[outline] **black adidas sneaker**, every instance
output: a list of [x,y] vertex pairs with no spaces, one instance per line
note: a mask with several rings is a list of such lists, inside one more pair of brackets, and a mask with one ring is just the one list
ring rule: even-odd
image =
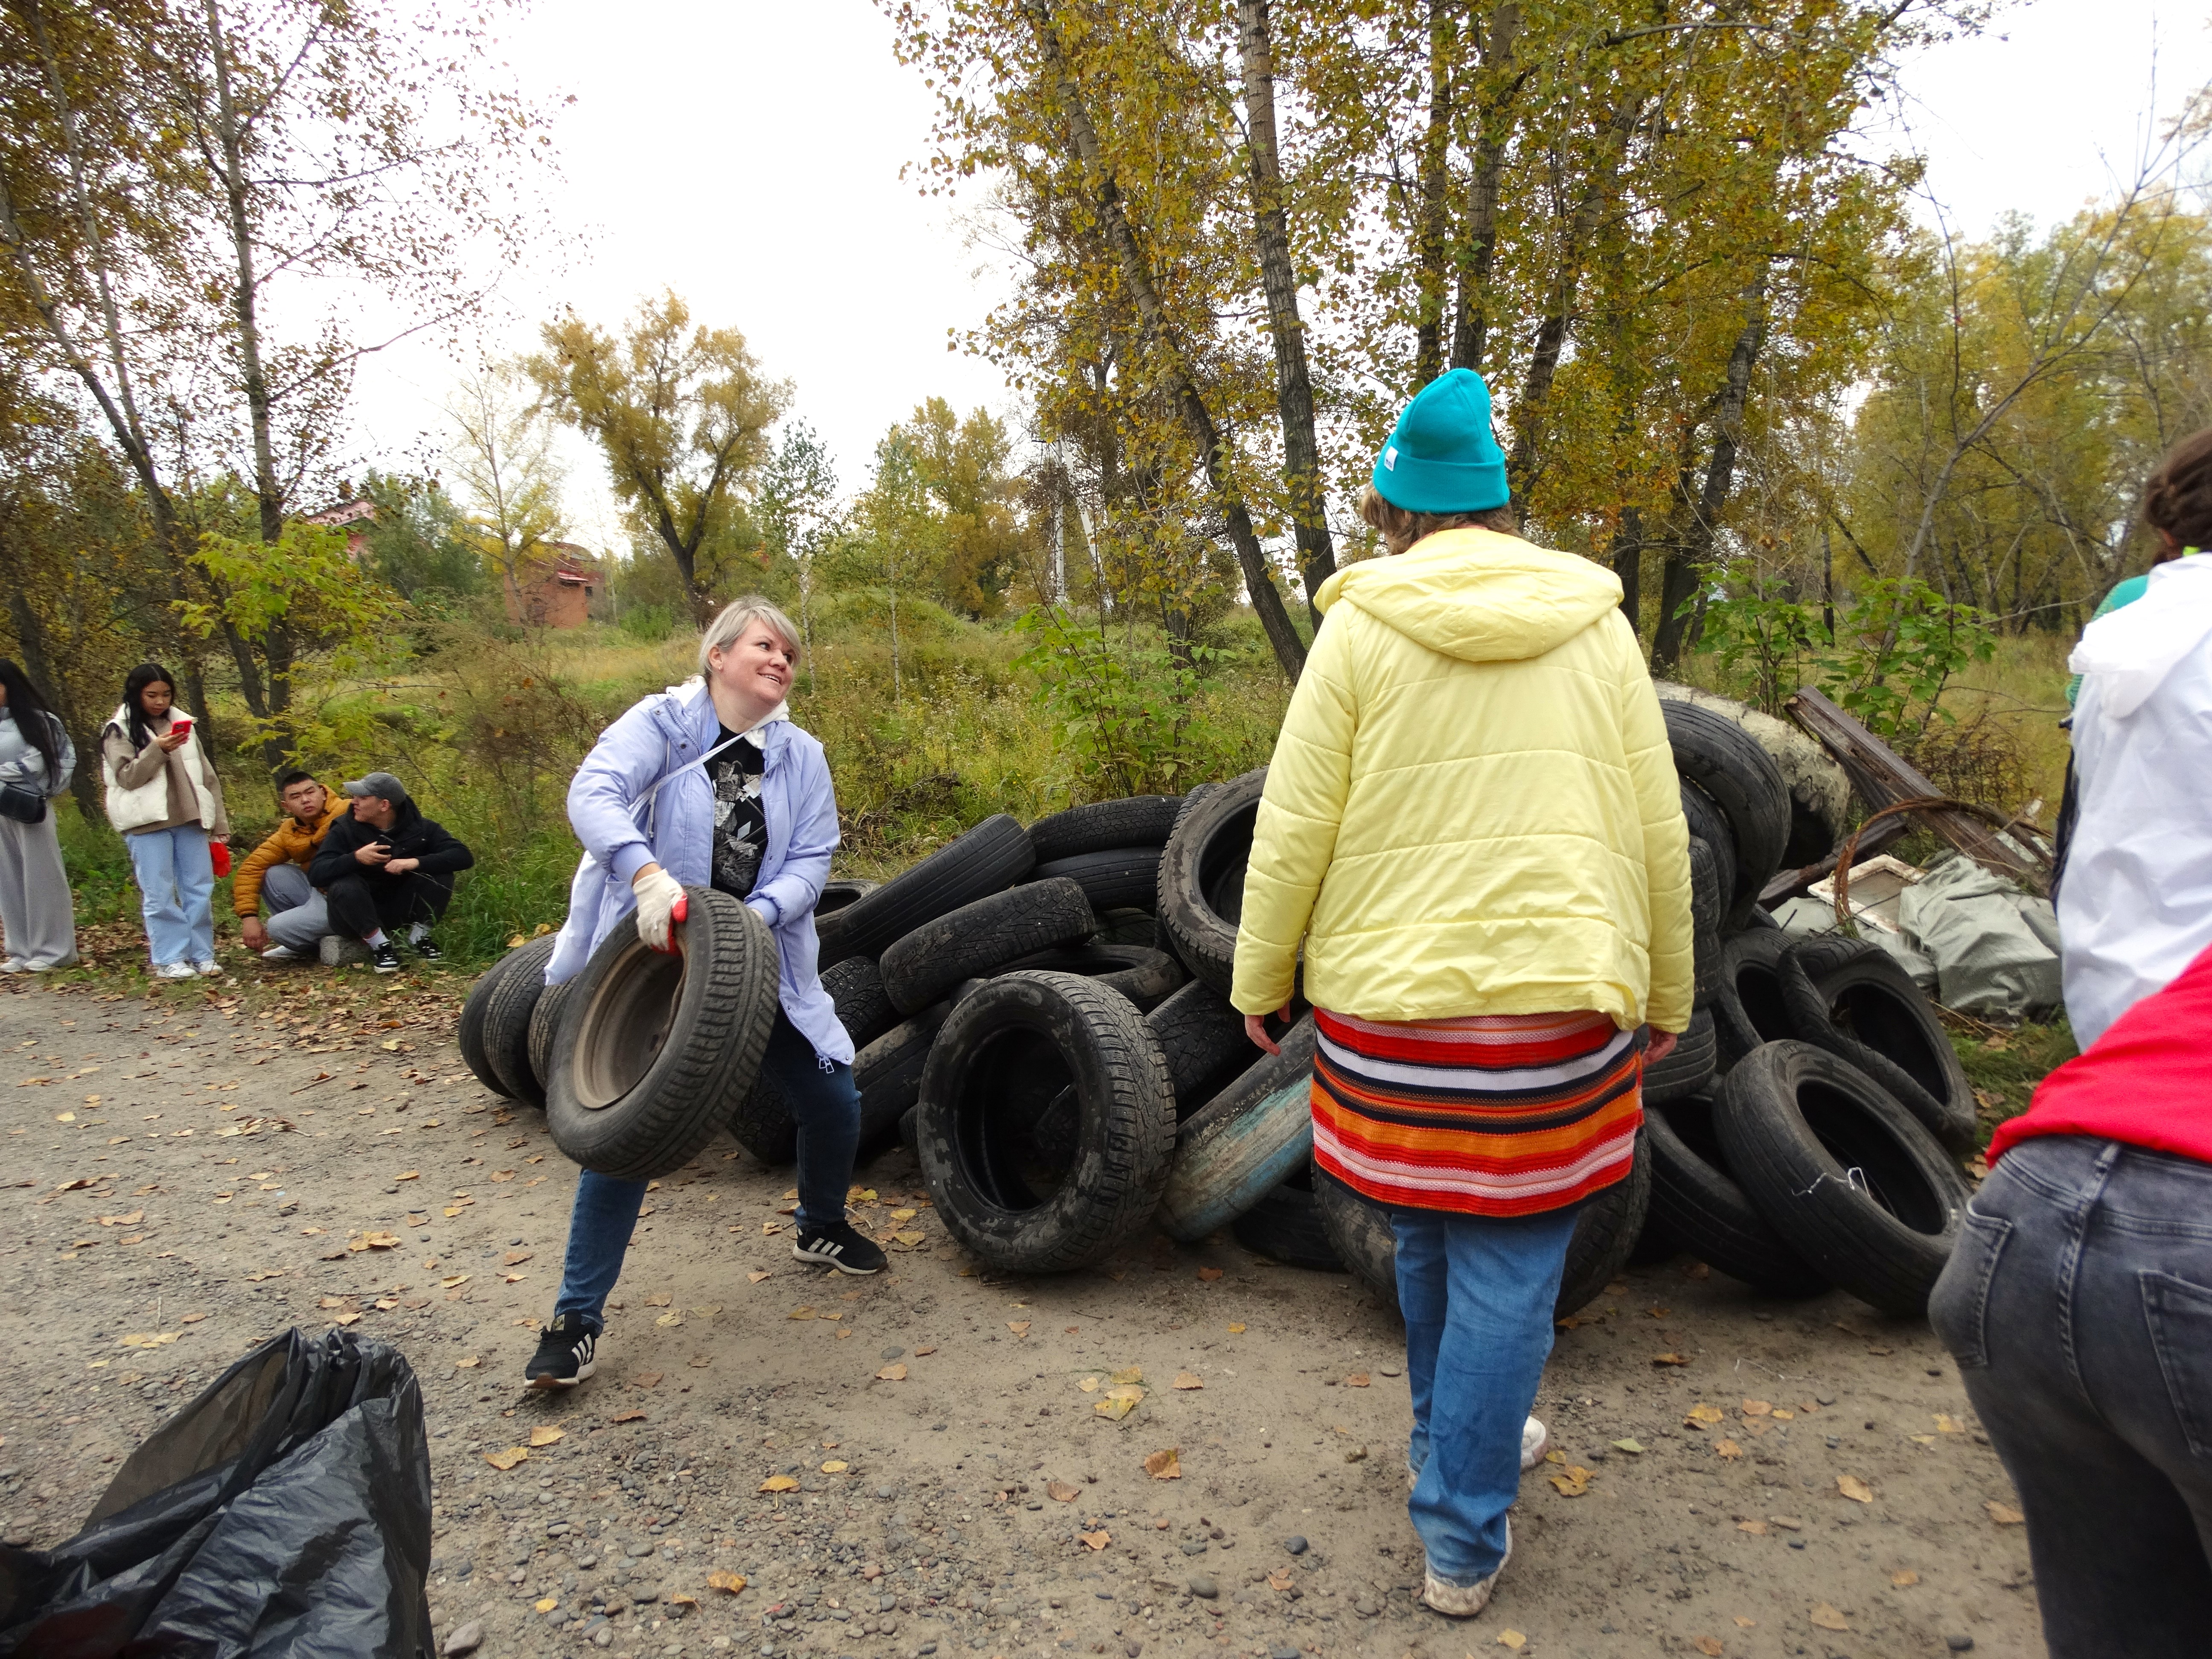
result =
[[842,1273],[855,1275],[872,1274],[884,1267],[887,1259],[883,1250],[842,1219],[828,1228],[818,1230],[802,1228],[792,1249],[797,1260],[833,1267]]
[[532,1389],[549,1389],[573,1387],[593,1376],[597,1334],[574,1315],[562,1314],[555,1316],[541,1334],[540,1342],[526,1370],[526,1381]]

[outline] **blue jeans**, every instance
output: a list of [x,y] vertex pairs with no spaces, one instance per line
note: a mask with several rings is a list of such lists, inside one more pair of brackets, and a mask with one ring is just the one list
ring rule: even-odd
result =
[[1405,1319],[1413,1419],[1408,1464],[1417,1475],[1408,1511],[1435,1575],[1455,1584],[1470,1584],[1498,1571],[1507,1551],[1506,1511],[1518,1495],[1522,1432],[1553,1344],[1553,1313],[1579,1206],[1527,1217],[1500,1218],[1414,1209],[1393,1210],[1400,1305]]
[[[798,1123],[798,1222],[809,1231],[832,1226],[843,1221],[860,1134],[860,1098],[849,1064],[823,1060],[780,1010],[760,1069],[779,1086]],[[595,1332],[604,1328],[603,1310],[620,1273],[647,1188],[646,1182],[615,1178],[586,1170],[578,1182],[556,1314],[575,1314]]]
[[1969,1203],[1961,1238],[1931,1297],[1930,1322],[1958,1362],[1968,1396],[2021,1496],[2046,1644],[2053,1659],[2124,1655],[2146,1659],[2204,1652],[2212,1620],[2212,1164],[2087,1136],[2031,1138],[2008,1152]]
[[172,829],[137,831],[124,836],[142,896],[142,909],[153,963],[157,967],[177,962],[202,962],[214,959],[214,931],[211,908],[214,878],[208,830],[196,823]]

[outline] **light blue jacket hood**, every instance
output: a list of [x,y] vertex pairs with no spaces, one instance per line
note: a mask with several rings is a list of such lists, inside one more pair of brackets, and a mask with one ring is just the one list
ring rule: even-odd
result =
[[[647,862],[657,862],[685,885],[709,885],[714,803],[712,786],[698,762],[715,744],[720,721],[703,682],[696,679],[640,701],[605,730],[572,780],[567,800],[569,820],[586,851],[572,883],[570,908],[546,971],[548,984],[562,982],[580,970],[599,943],[635,905],[630,881]],[[768,826],[766,848],[754,891],[744,902],[770,927],[780,954],[780,1000],[784,1013],[823,1059],[850,1063],[854,1048],[820,981],[814,915],[839,837],[837,813],[827,759],[818,740],[785,719],[760,727],[763,762],[761,798]]]

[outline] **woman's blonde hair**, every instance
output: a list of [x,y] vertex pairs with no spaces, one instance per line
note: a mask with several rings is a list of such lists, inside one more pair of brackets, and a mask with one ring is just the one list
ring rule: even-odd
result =
[[709,657],[714,651],[729,649],[755,621],[763,622],[781,635],[791,650],[795,662],[802,648],[800,632],[781,609],[763,596],[751,594],[732,602],[712,620],[702,635],[697,659],[699,672],[703,676],[713,672]]
[[1442,530],[1460,527],[1480,527],[1510,535],[1519,535],[1519,527],[1510,505],[1480,511],[1448,514],[1414,513],[1392,504],[1370,484],[1364,488],[1357,505],[1361,519],[1381,533],[1389,555],[1402,554],[1424,538]]

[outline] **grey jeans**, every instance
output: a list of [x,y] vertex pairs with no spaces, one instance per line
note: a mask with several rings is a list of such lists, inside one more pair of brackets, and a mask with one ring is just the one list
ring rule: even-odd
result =
[[1959,1363],[1968,1394],[2021,1497],[2048,1650],[2055,1659],[2152,1659],[2204,1653],[2212,1626],[2212,1164],[2086,1136],[2032,1138],[2008,1152],[1968,1206],[1962,1240],[1933,1293],[1930,1322]]
[[265,927],[274,943],[306,956],[316,953],[320,939],[332,932],[324,896],[311,886],[305,870],[294,863],[274,865],[264,872],[261,890],[263,900],[270,914]]

